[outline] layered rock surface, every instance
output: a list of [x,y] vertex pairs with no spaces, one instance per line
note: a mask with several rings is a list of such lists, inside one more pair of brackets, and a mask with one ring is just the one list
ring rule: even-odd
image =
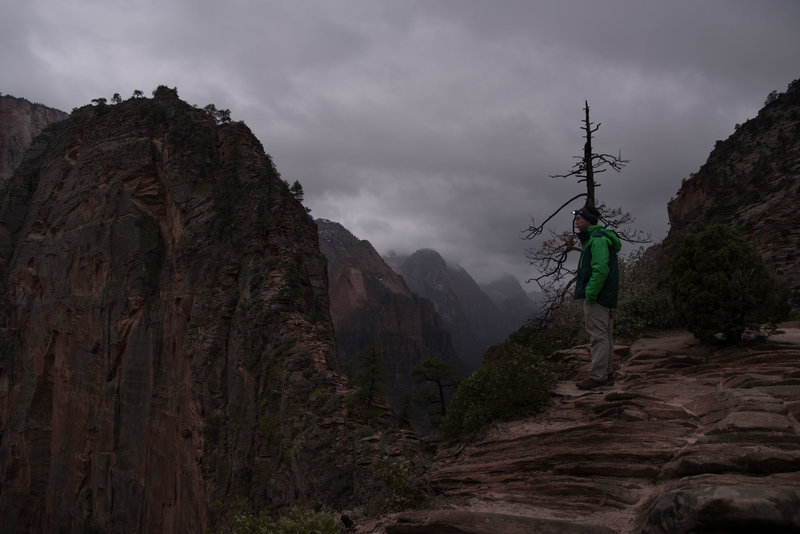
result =
[[689,333],[669,332],[641,339],[629,347],[616,347],[616,385],[586,392],[578,390],[573,382],[588,374],[589,356],[585,346],[555,354],[567,368],[567,376],[556,388],[551,409],[537,418],[498,425],[473,442],[442,446],[426,479],[437,494],[438,510],[406,512],[364,530],[393,533],[587,532],[650,533],[705,532],[792,532],[800,530],[800,374],[800,329],[789,328],[765,343],[725,348],[700,345]]
[[344,378],[333,370],[336,354],[328,304],[326,262],[319,250],[316,226],[280,177],[260,144],[243,123],[217,124],[208,114],[181,101],[175,91],[161,86],[152,99],[133,99],[111,106],[85,106],[42,133],[28,148],[25,158],[0,193],[0,532],[202,532],[238,498],[277,512],[294,505],[344,507],[370,494],[369,459],[404,452],[407,434],[387,427],[377,434],[348,417],[343,398],[349,393]]

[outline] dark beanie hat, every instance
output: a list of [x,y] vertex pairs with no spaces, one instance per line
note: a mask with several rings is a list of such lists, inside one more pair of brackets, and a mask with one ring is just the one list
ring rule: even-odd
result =
[[600,215],[599,211],[593,206],[586,205],[580,209],[573,211],[573,214],[578,214],[587,220],[593,225],[598,223]]

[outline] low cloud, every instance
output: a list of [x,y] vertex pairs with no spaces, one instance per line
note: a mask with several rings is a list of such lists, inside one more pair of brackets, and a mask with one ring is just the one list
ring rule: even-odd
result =
[[[66,110],[118,93],[126,97],[138,88],[147,94],[160,84],[178,88],[181,98],[201,107],[211,102],[251,126],[287,182],[301,181],[312,216],[336,220],[383,252],[434,248],[484,283],[507,272],[525,280],[533,274],[523,251],[534,244],[519,238],[532,217],[540,220],[581,188],[577,183],[548,177],[568,171],[582,150],[581,123],[585,99],[591,105],[591,119],[600,125],[594,148],[631,159],[623,172],[600,175],[599,199],[633,213],[639,227],[661,240],[667,231],[666,205],[684,179],[701,167],[717,140],[732,135],[735,125],[755,116],[771,89],[782,91],[796,77],[800,4],[793,0],[762,2],[727,0],[657,2],[636,0],[540,2],[459,0],[390,2],[355,1],[261,2],[232,1],[108,2],[37,0],[7,6],[0,24],[0,67],[4,73],[2,92]],[[553,221],[569,228],[569,215]]]

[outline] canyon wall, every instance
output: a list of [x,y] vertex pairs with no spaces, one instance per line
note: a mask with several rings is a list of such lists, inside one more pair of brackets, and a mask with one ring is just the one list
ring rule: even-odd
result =
[[37,135],[48,125],[63,120],[68,117],[68,113],[39,104],[32,103],[23,98],[16,98],[10,95],[0,95],[0,150],[0,186],[10,177],[23,158],[26,149]]
[[449,364],[459,374],[466,375],[465,368],[455,351],[451,335],[444,327],[431,302],[416,295],[409,289],[404,280],[387,265],[368,241],[358,239],[338,223],[317,219],[321,249],[327,259],[330,284],[331,312],[335,327],[338,351],[342,365],[356,367],[359,353],[364,352],[373,339],[384,352],[383,361],[386,371],[385,389],[391,404],[399,413],[410,398],[421,393],[423,386],[412,379],[411,370],[426,359],[439,359]]
[[717,142],[707,161],[698,171],[683,183],[676,198],[670,201],[668,208],[670,230],[661,247],[667,257],[686,235],[710,224],[720,223],[735,227],[761,253],[768,267],[791,288],[794,306],[800,305],[800,220],[797,213],[797,204],[800,197],[800,81],[794,81],[787,90],[762,108],[756,117],[737,127],[735,132],[726,140]]
[[390,445],[395,454],[403,452],[403,435],[388,430],[367,441],[370,431],[348,417],[344,400],[349,391],[345,379],[335,371],[336,353],[329,308],[326,262],[318,247],[317,228],[303,207],[292,196],[258,141],[242,123],[217,124],[207,113],[180,100],[175,90],[160,86],[152,98],[134,98],[115,105],[85,106],[43,132],[27,149],[24,160],[0,190],[0,530],[6,532],[203,532],[239,498],[277,512],[295,505],[345,507],[371,492],[365,463]]

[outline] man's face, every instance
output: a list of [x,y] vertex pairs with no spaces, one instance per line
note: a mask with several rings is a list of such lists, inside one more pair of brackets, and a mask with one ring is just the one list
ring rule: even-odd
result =
[[591,223],[586,219],[579,214],[575,214],[574,221],[575,226],[580,230],[583,230],[591,226]]

